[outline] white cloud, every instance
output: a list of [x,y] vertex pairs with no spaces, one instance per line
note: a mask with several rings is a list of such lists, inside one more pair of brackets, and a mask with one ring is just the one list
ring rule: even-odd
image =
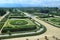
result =
[[15,3],[19,4],[17,3],[24,4],[32,4],[39,3],[41,1],[39,0],[0,0],[0,3]]
[[0,4],[9,3],[13,3],[25,5],[33,5],[31,6],[35,5],[39,5],[50,6],[50,5],[54,6],[56,4],[60,4],[60,0],[0,0]]
[[41,3],[41,0],[31,0],[30,4],[36,4]]
[[0,0],[0,3],[19,3],[20,1],[21,0],[16,1],[18,0]]
[[59,1],[60,1],[60,0],[0,0],[0,3],[20,3],[24,4],[25,3],[30,4],[31,3],[32,4],[45,2],[45,1],[48,2]]

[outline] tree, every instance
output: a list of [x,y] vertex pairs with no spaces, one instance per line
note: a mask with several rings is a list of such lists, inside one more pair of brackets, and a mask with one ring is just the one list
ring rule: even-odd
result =
[[43,9],[42,8],[41,13],[48,13],[50,11],[48,10]]
[[9,31],[6,32],[10,35],[11,35],[11,32]]
[[0,9],[0,16],[3,16],[6,12],[6,10],[2,9]]

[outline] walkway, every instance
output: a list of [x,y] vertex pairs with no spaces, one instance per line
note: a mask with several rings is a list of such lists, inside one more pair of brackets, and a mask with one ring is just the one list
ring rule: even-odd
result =
[[[39,19],[35,17],[33,17],[34,20],[40,23],[46,27],[47,29],[47,31],[43,34],[35,36],[23,37],[18,38],[6,39],[7,40],[26,40],[28,38],[30,40],[34,40],[39,38],[40,40],[44,40],[44,36],[49,36],[47,37],[51,40],[57,40],[55,39],[50,39],[50,37],[55,36],[58,38],[60,38],[60,28],[55,27]],[[40,39],[41,38],[43,39]]]

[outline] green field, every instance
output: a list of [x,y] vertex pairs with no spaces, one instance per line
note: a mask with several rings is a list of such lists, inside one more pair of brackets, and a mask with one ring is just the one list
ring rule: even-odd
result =
[[14,12],[9,15],[11,16],[23,16],[21,17],[25,16],[24,13],[18,12]]
[[52,17],[54,16],[47,14],[49,13],[33,13],[32,15],[38,16],[40,18],[47,18]]
[[51,24],[60,28],[60,18],[43,18],[44,21],[46,21]]
[[36,29],[36,25],[29,19],[8,19],[4,25],[4,29],[1,31],[6,33],[8,31],[14,32],[19,31],[28,31],[35,30]]
[[0,22],[0,29],[3,27],[4,23],[2,22]]

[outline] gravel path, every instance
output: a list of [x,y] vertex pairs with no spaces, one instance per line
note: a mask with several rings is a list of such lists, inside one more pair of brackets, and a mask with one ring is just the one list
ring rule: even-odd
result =
[[43,34],[35,36],[23,37],[17,38],[5,39],[6,40],[27,40],[25,39],[34,40],[40,39],[41,40],[45,40],[44,37],[45,36],[47,36],[49,40],[57,40],[51,37],[54,36],[60,39],[60,28],[55,27],[41,20],[36,18],[37,17],[33,17],[34,20],[40,23],[46,27],[47,29],[47,31]]

